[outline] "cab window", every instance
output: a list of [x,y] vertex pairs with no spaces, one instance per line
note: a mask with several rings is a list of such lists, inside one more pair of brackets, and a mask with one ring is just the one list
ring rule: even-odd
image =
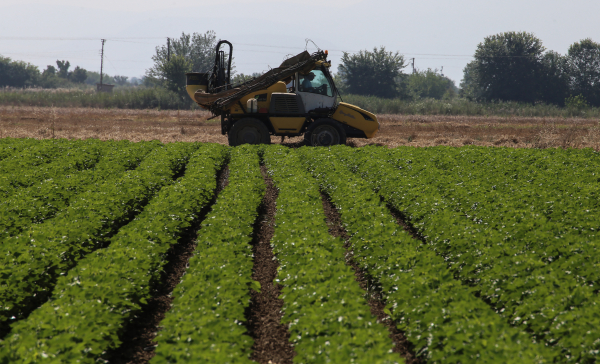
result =
[[332,97],[333,95],[331,86],[327,78],[324,73],[320,70],[316,69],[305,75],[300,74],[299,76],[298,91],[303,92],[308,92],[313,93],[320,94]]

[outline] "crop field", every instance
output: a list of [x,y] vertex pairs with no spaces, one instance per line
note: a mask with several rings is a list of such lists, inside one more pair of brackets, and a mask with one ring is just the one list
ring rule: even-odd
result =
[[403,145],[392,149],[379,146],[315,148],[274,145],[228,147],[218,143],[72,139],[0,138],[0,363],[197,363],[595,363],[600,355],[600,302],[597,285],[600,278],[600,154],[592,149],[493,148],[477,146],[416,148]]

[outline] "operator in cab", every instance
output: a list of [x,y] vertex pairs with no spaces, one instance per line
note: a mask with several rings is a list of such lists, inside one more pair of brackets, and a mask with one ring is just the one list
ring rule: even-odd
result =
[[300,77],[302,80],[300,84],[300,88],[299,91],[304,92],[309,92],[313,91],[314,87],[311,81],[315,78],[315,73],[311,72],[305,75],[301,75]]

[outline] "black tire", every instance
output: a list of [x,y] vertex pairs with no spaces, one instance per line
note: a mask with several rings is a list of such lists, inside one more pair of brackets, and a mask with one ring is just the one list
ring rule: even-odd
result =
[[344,130],[337,121],[330,119],[318,119],[308,127],[308,129],[304,135],[304,138],[306,145],[313,146],[330,146],[339,144],[346,145],[346,134]]
[[234,123],[228,133],[229,146],[236,146],[244,144],[270,144],[270,135],[268,129],[262,121],[252,118],[245,118]]

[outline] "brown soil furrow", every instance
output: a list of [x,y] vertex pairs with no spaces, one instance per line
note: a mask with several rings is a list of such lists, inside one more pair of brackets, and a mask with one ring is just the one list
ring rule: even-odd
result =
[[253,247],[254,263],[252,279],[261,283],[261,292],[251,291],[251,302],[247,312],[249,334],[254,340],[252,359],[261,364],[290,364],[295,354],[294,349],[289,340],[290,336],[287,326],[281,323],[283,300],[278,298],[283,285],[273,283],[276,277],[279,264],[274,255],[270,243],[274,233],[274,225],[278,192],[273,183],[272,179],[268,176],[266,168],[262,165],[261,170],[267,187],[255,226],[254,235],[252,243]]
[[197,244],[196,237],[200,224],[211,209],[218,195],[228,184],[229,169],[226,165],[218,174],[217,187],[213,199],[201,212],[191,228],[185,233],[180,241],[169,249],[166,259],[168,263],[164,267],[161,281],[154,284],[153,295],[139,313],[135,315],[125,327],[119,336],[123,343],[117,349],[109,351],[104,356],[110,363],[121,364],[146,364],[155,355],[154,350],[156,344],[155,340],[160,322],[164,319],[166,312],[170,310],[173,299],[171,294],[175,287],[181,280],[188,266],[188,261],[192,257]]
[[376,288],[377,284],[370,282],[368,275],[357,265],[353,258],[353,252],[349,241],[350,237],[342,224],[340,215],[326,194],[322,193],[321,194],[327,224],[331,235],[343,239],[345,243],[344,247],[347,249],[346,262],[354,270],[356,279],[359,284],[367,293],[367,301],[373,315],[377,317],[378,321],[387,327],[394,345],[393,351],[397,353],[404,358],[406,364],[418,364],[423,363],[421,359],[416,357],[412,345],[400,330],[399,331],[388,315],[384,313],[385,303],[380,291]]
[[[586,118],[478,116],[422,115],[391,115],[381,114],[377,116],[381,129],[373,139],[350,138],[347,143],[356,147],[373,144],[390,147],[405,146],[422,147],[440,145],[459,147],[466,145],[519,148],[579,148],[590,147],[600,151],[600,128],[599,119]],[[144,110],[7,106],[0,105],[0,137],[30,137],[39,139],[56,138],[81,139],[91,138],[139,141],[156,139],[163,142],[188,141],[227,143],[227,137],[221,134],[219,120],[206,111]],[[303,136],[285,138],[283,144],[280,136],[271,136],[271,142],[294,147],[303,145]]]

